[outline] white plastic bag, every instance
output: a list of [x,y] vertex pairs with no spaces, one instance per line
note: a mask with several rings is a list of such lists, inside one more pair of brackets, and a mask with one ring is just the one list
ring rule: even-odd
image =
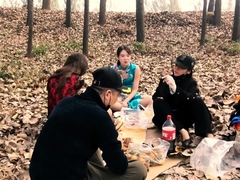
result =
[[194,168],[196,169],[204,172],[206,176],[216,177],[220,177],[225,173],[238,167],[240,167],[240,143],[235,141],[227,141],[210,138],[204,138],[201,142],[196,148],[190,158],[190,165]]
[[153,104],[152,100],[146,108],[145,108],[144,112],[146,116],[148,119],[148,126],[147,127],[148,129],[156,127],[155,126],[155,125],[152,121],[152,120],[154,116]]
[[142,128],[147,129],[148,121],[148,119],[144,113],[144,112],[138,109],[122,108],[121,113],[121,118],[126,122],[125,126],[128,128]]

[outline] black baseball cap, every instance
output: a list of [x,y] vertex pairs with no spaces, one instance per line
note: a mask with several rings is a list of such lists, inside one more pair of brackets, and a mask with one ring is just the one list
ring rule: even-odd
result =
[[92,73],[93,77],[92,87],[93,86],[97,86],[107,88],[111,88],[115,89],[119,91],[122,91],[122,79],[118,71],[110,67],[103,67],[96,70]]
[[193,69],[195,64],[195,60],[190,56],[186,55],[182,55],[178,57],[177,58],[175,62],[176,65],[182,69],[187,69],[191,70]]

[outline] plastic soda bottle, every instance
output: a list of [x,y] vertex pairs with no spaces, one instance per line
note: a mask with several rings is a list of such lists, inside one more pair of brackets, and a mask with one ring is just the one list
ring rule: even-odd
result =
[[176,133],[176,129],[175,125],[172,120],[172,116],[171,115],[167,115],[167,119],[162,126],[162,139],[163,139],[169,142],[170,144],[169,151],[168,149],[168,154],[174,152],[175,152],[175,145]]

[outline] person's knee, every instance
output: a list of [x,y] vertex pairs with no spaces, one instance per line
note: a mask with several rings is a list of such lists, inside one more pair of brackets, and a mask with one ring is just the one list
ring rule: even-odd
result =
[[146,167],[142,162],[138,161],[133,161],[129,163],[129,167],[131,168],[134,173],[135,171],[135,179],[140,179],[138,180],[142,179],[145,179],[147,176],[147,169]]
[[122,107],[122,104],[120,102],[116,102],[112,107],[111,105],[111,110],[114,111],[121,111]]
[[200,98],[196,98],[193,103],[191,107],[193,108],[193,110],[200,112],[201,112],[204,113],[202,112],[208,113],[208,109],[204,101]]
[[164,102],[164,100],[160,98],[156,98],[153,102],[153,106],[154,108],[161,107]]
[[141,105],[144,105],[142,106],[147,107],[151,102],[152,104],[152,97],[148,95],[143,95],[141,101],[140,100]]
[[205,104],[203,100],[200,98],[196,98],[193,102],[197,105],[204,105]]

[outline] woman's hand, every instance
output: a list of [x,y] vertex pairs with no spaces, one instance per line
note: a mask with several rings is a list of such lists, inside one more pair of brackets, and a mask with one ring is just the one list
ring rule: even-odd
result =
[[170,91],[171,94],[174,94],[176,91],[176,87],[177,89],[175,81],[172,76],[168,75],[166,77],[165,75],[164,82],[166,82],[166,84],[168,84]]

